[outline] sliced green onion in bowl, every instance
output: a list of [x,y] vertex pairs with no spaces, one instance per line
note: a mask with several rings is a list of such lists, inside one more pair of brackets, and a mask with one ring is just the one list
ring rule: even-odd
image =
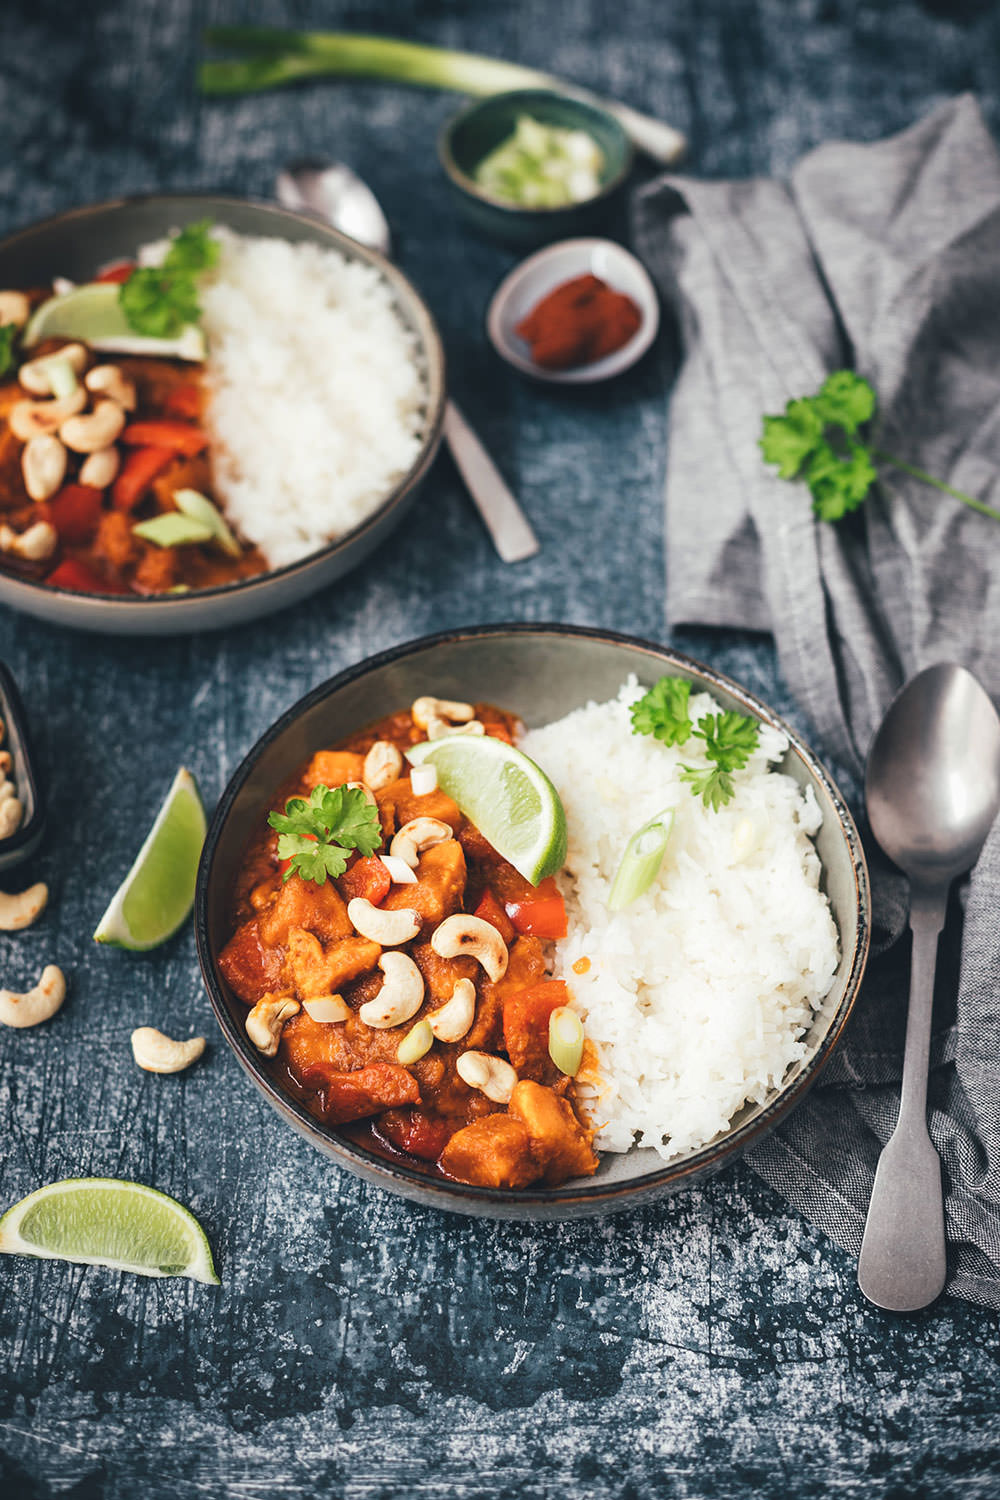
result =
[[204,543],[214,540],[214,534],[211,528],[202,522],[178,512],[166,512],[131,527],[134,534],[163,548]]
[[560,1071],[569,1076],[575,1076],[581,1067],[584,1039],[584,1029],[579,1017],[571,1008],[563,1006],[555,1009],[550,1013],[548,1049],[551,1060]]
[[200,492],[187,488],[173,491],[173,499],[181,513],[210,528],[214,538],[222,550],[232,557],[240,557],[242,550],[240,544],[216,505]]
[[622,910],[641,896],[652,886],[660,871],[674,821],[674,810],[666,809],[647,822],[631,836],[627,844],[608,897],[608,908],[613,911]]
[[425,1018],[416,1023],[401,1042],[397,1050],[397,1060],[404,1066],[413,1064],[425,1055],[433,1047],[434,1037],[429,1021]]

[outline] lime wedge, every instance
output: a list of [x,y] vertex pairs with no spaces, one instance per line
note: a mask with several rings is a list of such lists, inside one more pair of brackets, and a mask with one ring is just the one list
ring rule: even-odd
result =
[[79,340],[100,351],[142,355],[156,355],[196,361],[205,360],[206,349],[203,331],[195,325],[187,325],[175,339],[153,338],[136,333],[127,322],[119,300],[120,286],[114,283],[86,283],[45,301],[36,310],[26,325],[22,342],[27,349],[50,337]]
[[184,922],[193,904],[197,868],[206,830],[205,813],[194,777],[182,766],[133,865],[111,901],[94,934],[96,941],[136,951],[151,949],[170,938]]
[[543,771],[521,752],[498,738],[455,735],[415,745],[405,753],[412,764],[432,763],[437,771],[438,783],[491,844],[534,886],[560,869],[565,860],[567,844],[565,812],[558,793]]
[[167,1195],[143,1185],[119,1179],[85,1178],[63,1180],[40,1188],[13,1206],[0,1219],[0,1252],[105,1266],[153,1277],[184,1276],[204,1283],[219,1284],[208,1242],[200,1224],[186,1208]]

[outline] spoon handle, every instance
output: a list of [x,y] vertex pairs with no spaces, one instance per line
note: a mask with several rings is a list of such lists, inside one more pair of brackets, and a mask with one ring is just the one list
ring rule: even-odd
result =
[[941,1165],[926,1128],[927,1085],[938,937],[943,925],[947,892],[914,892],[910,920],[913,933],[910,991],[900,1108],[895,1130],[880,1156],[859,1258],[858,1277],[861,1290],[870,1301],[887,1310],[910,1311],[925,1307],[941,1293],[946,1279],[946,1244]]
[[449,400],[446,404],[444,419],[444,435],[456,465],[502,560],[508,563],[520,561],[537,553],[539,546],[537,538],[519,505],[478,437],[454,403]]

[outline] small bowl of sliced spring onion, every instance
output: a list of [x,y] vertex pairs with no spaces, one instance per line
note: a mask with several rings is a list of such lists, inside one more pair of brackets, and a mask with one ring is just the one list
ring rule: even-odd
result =
[[474,101],[447,124],[439,140],[439,156],[462,208],[471,223],[483,233],[518,246],[537,245],[592,229],[613,207],[633,167],[633,148],[622,126],[609,112],[575,97],[541,89],[523,89]]

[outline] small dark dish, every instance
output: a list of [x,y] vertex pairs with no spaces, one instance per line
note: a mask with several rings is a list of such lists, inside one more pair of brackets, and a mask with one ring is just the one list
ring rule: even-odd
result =
[[376,268],[391,289],[401,320],[413,332],[417,359],[427,383],[426,419],[420,451],[413,465],[366,520],[345,535],[295,563],[223,586],[174,595],[124,596],[89,594],[26,580],[0,570],[0,602],[60,625],[115,634],[160,635],[187,633],[245,623],[305,598],[360,564],[403,518],[427,473],[440,443],[445,397],[444,355],[436,327],[425,304],[405,276],[382,256],[319,221],[278,207],[210,194],[139,196],[75,209],[19,231],[0,241],[0,287],[40,286],[59,276],[82,282],[91,279],[101,264],[133,257],[140,246],[157,240],[188,223],[206,218],[244,235],[317,242]]
[[[624,129],[613,115],[588,102],[555,92],[529,89],[494,95],[473,102],[446,124],[438,140],[439,156],[459,204],[470,223],[481,233],[515,246],[528,247],[591,232],[613,209],[632,169],[635,151]],[[555,207],[529,207],[488,193],[473,179],[476,168],[491,151],[513,133],[519,116],[528,115],[545,125],[587,132],[597,143],[604,155],[600,190],[581,202]]]
[[8,777],[15,784],[17,796],[24,808],[20,827],[9,837],[0,842],[0,873],[4,873],[29,858],[36,850],[44,834],[45,811],[40,784],[32,758],[29,732],[21,698],[12,674],[4,663],[0,662],[0,715],[5,729],[1,747],[12,755],[13,768]]
[[[858,833],[840,794],[820,764],[790,727],[734,682],[678,653],[637,639],[567,626],[508,625],[484,627],[427,638],[393,649],[345,671],[306,696],[265,733],[229,782],[211,823],[200,865],[195,912],[199,960],[217,1019],[239,1061],[278,1114],[339,1165],[402,1196],[445,1209],[492,1217],[558,1219],[618,1211],[688,1185],[718,1170],[774,1127],[807,1092],[838,1042],[858,993],[869,943],[869,896],[867,871]],[[713,693],[725,707],[752,714],[783,731],[791,743],[781,769],[813,790],[825,821],[816,842],[840,935],[842,956],[835,984],[807,1039],[808,1053],[762,1106],[746,1106],[722,1135],[703,1149],[667,1166],[651,1149],[604,1155],[595,1177],[557,1187],[506,1191],[460,1184],[399,1160],[389,1160],[315,1119],[280,1086],[275,1069],[252,1046],[245,1033],[246,1007],[233,996],[219,973],[216,958],[226,939],[230,890],[239,862],[276,788],[318,748],[331,745],[424,692],[465,699],[487,697],[521,715],[529,727],[552,721],[589,700],[613,696],[630,672],[649,685],[665,673],[681,673]]]

